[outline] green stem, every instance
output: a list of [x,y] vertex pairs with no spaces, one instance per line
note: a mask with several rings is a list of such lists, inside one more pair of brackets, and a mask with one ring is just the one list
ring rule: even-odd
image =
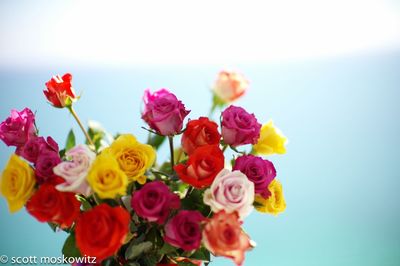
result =
[[194,188],[195,187],[191,186],[187,189],[186,195],[185,193],[185,198],[193,192]]
[[224,153],[228,146],[226,143],[223,147],[222,152]]
[[77,122],[85,136],[88,142],[91,146],[95,147],[95,146],[92,140],[85,129],[80,119],[75,111],[72,106],[67,107],[69,108],[68,109]]
[[210,119],[213,114],[217,106],[216,102],[213,102],[213,104],[209,112],[208,118],[209,117]]
[[170,174],[160,171],[151,169],[150,171],[153,173],[162,175],[168,177],[170,176]]
[[173,136],[168,136],[170,150],[171,158],[171,164],[172,174],[174,171],[174,162],[175,164],[174,157],[174,153],[173,140]]

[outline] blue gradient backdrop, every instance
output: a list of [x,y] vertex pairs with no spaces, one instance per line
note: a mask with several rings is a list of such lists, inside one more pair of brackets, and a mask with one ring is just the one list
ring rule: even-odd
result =
[[[290,140],[287,155],[270,157],[277,166],[278,178],[282,181],[287,204],[287,211],[278,217],[253,213],[245,222],[245,228],[258,244],[257,248],[247,254],[246,265],[364,265],[400,265],[400,180],[399,168],[400,128],[399,124],[400,74],[400,52],[363,56],[356,56],[282,64],[242,65],[237,66],[251,81],[251,89],[238,103],[257,115],[259,120],[266,122],[271,117]],[[75,107],[85,122],[89,119],[100,121],[111,133],[126,132],[135,134],[144,142],[147,133],[139,128],[143,125],[139,113],[143,88],[169,88],[192,110],[191,119],[206,114],[210,106],[209,87],[220,69],[214,66],[207,67],[119,68],[80,68],[73,65],[62,65],[50,69],[0,70],[0,115],[1,121],[7,117],[11,108],[21,109],[27,106],[36,111],[37,123],[43,136],[52,135],[63,147],[69,128],[74,127],[79,141],[84,141],[71,116],[64,110],[54,109],[47,104],[42,94],[44,83],[55,73],[73,72],[74,76],[74,86],[78,92],[82,92],[82,98]],[[0,198],[0,253],[10,256],[59,256],[66,235],[62,232],[53,233],[46,224],[39,223],[23,210],[13,215],[9,215],[5,200]],[[0,168],[4,167],[13,149],[0,144]],[[233,265],[230,261],[218,258],[213,265]],[[167,159],[165,149],[158,160]]]

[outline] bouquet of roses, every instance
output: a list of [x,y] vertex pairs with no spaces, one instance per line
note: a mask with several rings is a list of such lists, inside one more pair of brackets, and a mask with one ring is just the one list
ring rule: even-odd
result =
[[[67,109],[76,120],[86,138],[86,144],[76,144],[74,132],[70,131],[63,149],[50,137],[40,136],[35,121],[35,115],[28,107],[20,111],[12,110],[10,116],[0,124],[0,139],[7,145],[16,147],[15,153],[11,156],[1,176],[0,186],[2,195],[6,198],[10,212],[16,212],[25,206],[26,210],[39,221],[48,223],[54,231],[63,230],[69,234],[62,250],[69,263],[76,265],[194,265],[209,264],[211,255],[231,258],[237,266],[244,263],[244,253],[256,245],[242,229],[242,223],[254,208],[263,213],[277,214],[286,208],[281,184],[276,178],[276,171],[272,162],[258,155],[284,154],[286,139],[271,121],[262,126],[253,114],[240,107],[232,105],[225,107],[238,98],[248,89],[248,81],[238,73],[224,71],[219,74],[213,89],[213,103],[209,117],[201,117],[184,122],[190,112],[174,94],[165,89],[152,93],[147,89],[144,94],[144,106],[141,116],[148,126],[143,128],[149,132],[148,143],[140,143],[132,134],[118,134],[115,138],[92,122],[86,130],[73,107],[78,98],[72,86],[70,74],[55,76],[46,83],[45,96],[54,107]],[[157,151],[165,140],[169,143],[170,160],[163,163],[156,163]],[[211,120],[213,113],[224,108],[220,115],[219,124]],[[224,154],[229,147],[234,156],[228,161]],[[174,140],[180,136],[180,146],[174,148]]]

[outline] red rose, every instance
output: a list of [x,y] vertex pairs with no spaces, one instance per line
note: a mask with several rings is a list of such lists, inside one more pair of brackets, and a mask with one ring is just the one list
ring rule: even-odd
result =
[[98,262],[99,262],[106,258],[115,254],[124,242],[125,238],[129,231],[130,215],[128,211],[121,207],[112,207],[103,203],[86,212],[82,213],[77,222],[75,230],[77,245],[82,254],[90,256],[96,257]]
[[216,176],[224,167],[224,157],[223,153],[217,145],[208,145],[197,148],[189,157],[188,161],[184,164],[180,164],[175,166],[174,168],[177,173],[179,177],[182,181],[191,185],[197,188],[202,188],[211,185]]
[[67,73],[61,77],[58,75],[52,77],[52,79],[45,84],[47,89],[43,91],[46,97],[51,104],[55,107],[61,108],[72,105],[72,101],[77,100],[74,90],[71,85],[72,75]]
[[201,146],[208,145],[218,145],[220,141],[221,136],[218,131],[218,125],[214,122],[205,117],[201,117],[197,120],[192,120],[188,122],[186,129],[182,137],[182,149],[188,154],[193,153],[196,148]]
[[58,224],[62,228],[69,228],[77,218],[80,212],[80,202],[76,198],[74,193],[66,192],[61,192],[55,189],[54,185],[48,184],[42,184],[36,192],[30,199],[26,205],[27,211],[39,221],[42,222],[50,222]]

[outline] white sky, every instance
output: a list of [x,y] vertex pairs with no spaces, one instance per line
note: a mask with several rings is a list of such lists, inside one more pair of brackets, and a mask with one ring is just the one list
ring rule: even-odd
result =
[[45,65],[55,61],[89,64],[209,64],[252,63],[325,57],[400,48],[400,5],[397,1],[383,0],[337,0],[333,1],[313,0],[301,0],[287,1],[283,0],[245,1],[206,0],[162,1],[59,1],[0,1],[0,64],[4,66],[15,65]]

